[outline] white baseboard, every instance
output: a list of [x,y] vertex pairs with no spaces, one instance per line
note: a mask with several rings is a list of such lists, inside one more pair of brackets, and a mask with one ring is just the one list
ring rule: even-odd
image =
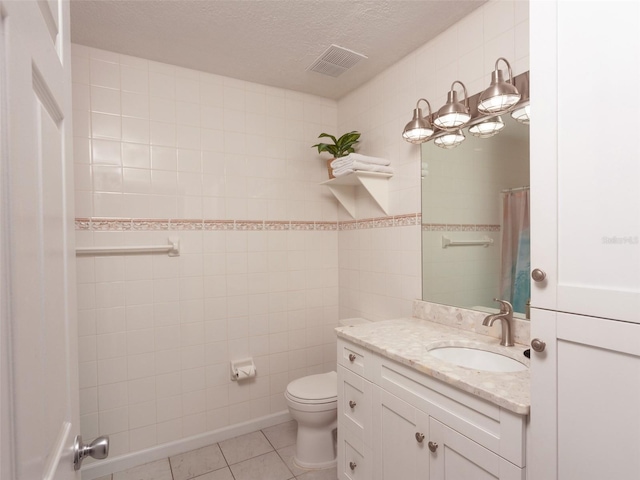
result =
[[291,417],[288,410],[244,422],[195,436],[164,444],[140,451],[93,463],[82,468],[81,480],[93,480],[100,477],[158,460],[200,448],[235,437],[291,420]]

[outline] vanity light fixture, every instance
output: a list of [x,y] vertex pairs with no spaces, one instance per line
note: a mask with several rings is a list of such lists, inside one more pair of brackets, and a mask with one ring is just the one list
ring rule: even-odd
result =
[[[434,130],[429,119],[432,113],[430,104],[425,98],[420,98],[417,103],[416,107],[413,111],[413,118],[405,127],[403,133],[403,138],[407,141],[414,144],[418,144],[426,142],[433,134]],[[422,109],[418,107],[421,101],[423,101],[427,104],[428,112],[427,116],[423,118]]]
[[[466,86],[461,81],[454,81],[451,86],[451,90],[447,94],[447,103],[439,109],[434,118],[434,125],[443,130],[452,131],[459,129],[468,123],[471,117]],[[455,85],[457,83],[462,87],[464,95],[464,103],[459,102]]]
[[473,136],[480,138],[489,138],[499,133],[505,126],[500,116],[489,118],[479,123],[472,125],[468,130]]
[[530,104],[517,107],[511,112],[512,119],[513,118],[520,123],[527,125],[529,125],[530,121]]
[[[491,83],[489,87],[481,93],[478,102],[478,111],[484,114],[498,114],[505,113],[520,101],[521,95],[515,86],[511,67],[508,61],[504,58],[500,56],[496,61],[494,70],[491,75]],[[505,82],[503,72],[498,67],[501,60],[507,65],[509,79]]]
[[466,138],[461,129],[457,130],[452,132],[447,132],[442,135],[438,137],[434,140],[435,145],[441,148],[447,149],[451,149],[456,147],[462,143]]

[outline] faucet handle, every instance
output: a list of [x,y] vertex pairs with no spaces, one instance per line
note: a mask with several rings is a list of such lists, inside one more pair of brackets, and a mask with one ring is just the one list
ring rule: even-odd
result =
[[513,314],[513,308],[510,302],[496,298],[494,298],[494,301],[498,302],[501,304],[500,313],[505,314]]

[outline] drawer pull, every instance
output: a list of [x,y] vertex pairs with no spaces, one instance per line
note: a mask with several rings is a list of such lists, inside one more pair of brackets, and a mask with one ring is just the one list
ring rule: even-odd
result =
[[349,464],[350,469],[353,471],[354,471],[357,466],[358,465],[354,462],[352,460]]
[[356,355],[352,353],[348,355],[349,361],[353,363],[356,359]]
[[425,435],[424,434],[420,432],[416,432],[415,435],[415,437],[418,443],[422,443],[425,437]]
[[355,401],[351,400],[350,402],[349,400],[349,407],[353,409],[357,405]]
[[429,441],[428,444],[429,450],[432,452],[436,452],[437,448],[438,448],[438,444],[435,442]]

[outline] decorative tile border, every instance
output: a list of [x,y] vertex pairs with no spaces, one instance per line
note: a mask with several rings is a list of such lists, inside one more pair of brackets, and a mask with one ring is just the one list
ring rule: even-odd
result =
[[[107,218],[75,218],[75,230],[92,231],[165,231],[169,230],[182,231],[216,231],[220,230],[251,231],[284,231],[288,230],[303,231],[330,231],[396,227],[420,225],[421,213],[381,217],[336,222],[324,221],[317,222],[311,221],[232,220],[194,219],[179,219]],[[442,224],[443,229],[448,226]]]
[[169,230],[169,220],[143,219],[132,219],[132,229],[138,231],[164,231]]
[[234,230],[235,224],[234,220],[204,220],[203,224],[205,230]]
[[190,231],[203,230],[204,226],[202,220],[180,220],[170,219],[169,222],[169,226],[171,230],[188,230]]
[[422,230],[425,231],[448,232],[501,232],[501,225],[481,224],[422,224]]

